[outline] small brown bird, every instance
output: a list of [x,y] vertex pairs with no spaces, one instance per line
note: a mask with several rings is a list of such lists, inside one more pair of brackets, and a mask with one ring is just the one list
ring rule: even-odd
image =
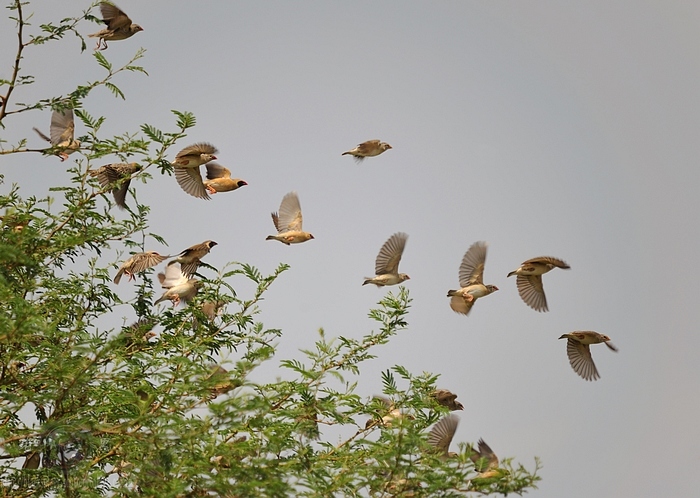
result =
[[231,171],[217,163],[211,162],[206,164],[207,174],[207,180],[203,182],[204,185],[208,193],[213,194],[220,192],[226,192],[235,190],[243,186],[249,185],[245,181],[237,178],[231,178]]
[[133,279],[135,274],[146,270],[159,264],[171,256],[163,256],[154,251],[148,251],[135,254],[122,264],[114,278],[114,283],[118,285],[123,274],[128,276],[129,282]]
[[203,257],[207,255],[214,246],[218,245],[216,241],[208,240],[198,244],[194,245],[186,249],[179,254],[176,259],[168,263],[168,266],[178,263],[181,265],[181,270],[184,275],[188,277],[195,273]]
[[448,390],[443,389],[439,389],[432,392],[430,396],[435,399],[437,403],[448,408],[450,411],[463,410],[464,408],[460,402],[456,401],[457,395]]
[[113,163],[101,167],[95,170],[89,170],[88,172],[91,176],[96,177],[103,189],[113,187],[112,192],[115,202],[120,209],[124,209],[127,207],[125,201],[126,195],[131,182],[131,176],[143,168],[137,163]]
[[143,29],[140,25],[132,23],[131,19],[121,10],[114,5],[108,2],[100,2],[100,9],[103,20],[107,27],[95,33],[87,35],[90,37],[97,37],[98,41],[95,50],[103,50],[108,48],[107,41],[117,41],[127,39]]
[[213,302],[209,301],[203,303],[201,309],[203,314],[211,321],[220,313],[221,309],[226,303],[222,301]]
[[554,268],[570,269],[570,266],[563,261],[552,257],[544,256],[531,259],[523,262],[519,268],[514,271],[510,272],[507,276],[517,275],[516,280],[517,287],[521,298],[528,306],[537,311],[542,312],[548,311],[547,303],[542,281],[542,275],[548,272]]
[[483,275],[487,251],[487,244],[484,242],[475,242],[464,255],[459,271],[459,280],[461,289],[448,291],[447,297],[451,297],[450,305],[453,311],[467,315],[478,298],[480,298],[499,290],[495,285],[484,285],[483,280]]
[[217,159],[215,154],[219,152],[212,144],[201,142],[188,146],[180,151],[173,162],[174,172],[177,182],[186,193],[195,197],[207,200],[211,199],[207,193],[207,189],[203,183],[199,168],[202,165]]
[[567,354],[571,366],[576,373],[586,381],[593,381],[599,379],[600,376],[594,363],[592,357],[590,350],[590,345],[594,344],[605,343],[610,350],[617,352],[617,348],[609,342],[610,338],[606,335],[601,334],[593,331],[576,331],[567,334],[563,334],[559,339],[567,338]]
[[52,114],[50,129],[50,139],[37,128],[32,128],[40,137],[51,144],[51,149],[47,149],[45,152],[57,155],[63,162],[67,159],[69,155],[80,149],[80,142],[74,139],[74,132],[75,128],[74,117],[74,113],[72,109],[65,109],[61,110],[54,110]]
[[162,296],[152,304],[155,305],[165,300],[170,300],[175,307],[182,301],[187,303],[193,299],[203,283],[195,279],[188,279],[182,272],[179,264],[169,264],[166,268],[165,273],[159,273],[158,277],[162,287],[166,290]]
[[459,419],[454,413],[446,416],[436,423],[429,433],[428,436],[428,444],[439,450],[443,459],[456,457],[457,454],[449,451],[449,447],[456,432],[459,423]]
[[352,155],[357,162],[363,161],[366,157],[372,157],[380,155],[387,150],[393,148],[388,143],[382,142],[379,140],[369,140],[358,145],[354,148],[341,154],[342,155]]
[[475,470],[479,473],[478,477],[481,478],[495,477],[501,474],[498,470],[499,464],[499,459],[483,439],[479,439],[478,444],[478,450],[472,447],[470,448],[471,450],[470,458],[474,464]]
[[290,192],[284,196],[280,206],[279,213],[274,212],[271,214],[274,225],[278,232],[278,235],[268,235],[265,240],[277,240],[287,245],[301,243],[315,238],[312,234],[302,230],[302,213],[299,200],[296,192]]
[[409,419],[413,419],[413,416],[409,415],[404,415],[395,405],[390,399],[385,396],[375,395],[373,399],[380,402],[383,406],[384,410],[387,414],[382,415],[380,420],[371,419],[366,422],[365,430],[378,423],[386,427],[391,427],[393,424],[398,423],[405,418]]
[[361,285],[373,284],[378,287],[398,284],[411,278],[406,274],[402,273],[398,273],[398,267],[404,250],[408,235],[404,233],[395,233],[387,240],[381,248],[376,259],[375,266],[376,277],[365,277],[365,282]]

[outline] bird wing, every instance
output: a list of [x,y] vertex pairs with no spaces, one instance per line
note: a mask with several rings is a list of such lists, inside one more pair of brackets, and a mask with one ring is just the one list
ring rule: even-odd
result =
[[448,454],[450,445],[456,431],[460,419],[454,415],[448,415],[437,422],[428,435],[428,443],[432,446],[442,451],[446,455]]
[[174,168],[174,173],[177,181],[181,188],[188,194],[201,199],[209,200],[210,198],[204,185],[198,168],[178,168]]
[[376,259],[375,268],[376,275],[389,274],[397,274],[400,261],[404,250],[408,235],[404,233],[395,233],[384,243],[380,250]]
[[546,256],[542,256],[544,257],[539,257],[533,258],[523,262],[523,265],[534,263],[550,264],[558,268],[565,269],[570,269],[570,267],[567,263],[560,259],[552,257]]
[[123,28],[129,28],[132,23],[131,19],[121,10],[114,5],[107,2],[100,2],[100,10],[104,21],[108,26],[109,29],[114,31]]
[[55,110],[52,115],[50,130],[51,141],[52,145],[58,145],[65,142],[72,142],[74,135],[74,115],[72,109],[66,109],[62,110]]
[[528,306],[537,311],[542,312],[548,311],[546,298],[543,287],[542,279],[542,275],[517,275],[516,280],[517,287],[521,298]]
[[231,174],[230,170],[219,164],[214,162],[210,162],[206,164],[207,173],[206,178],[210,180],[220,178],[231,178]]
[[167,256],[163,256],[153,251],[149,251],[135,255],[134,260],[132,264],[132,273],[136,273],[144,271],[159,264],[167,258]]
[[455,295],[451,297],[450,306],[453,311],[463,314],[468,315],[476,299],[470,302],[466,301],[462,295]]
[[302,231],[302,214],[299,200],[296,192],[290,192],[284,196],[280,206],[277,222],[274,224],[280,233],[291,231]]
[[379,147],[380,140],[369,140],[357,145],[357,152],[361,154],[366,154],[370,153]]
[[204,142],[199,142],[201,143],[196,143],[182,149],[176,156],[176,160],[188,156],[194,156],[198,157],[202,154],[217,154],[218,150],[212,144]]
[[573,339],[569,338],[567,340],[567,354],[570,364],[573,369],[579,376],[588,381],[596,380],[600,377],[591,355],[589,346],[581,343]]
[[459,269],[459,280],[461,287],[467,287],[474,284],[483,284],[483,275],[487,251],[487,244],[484,242],[475,242],[465,254]]
[[167,265],[164,274],[162,273],[159,274],[159,280],[161,285],[164,289],[168,289],[173,287],[187,283],[188,279],[183,274],[179,263],[174,262]]

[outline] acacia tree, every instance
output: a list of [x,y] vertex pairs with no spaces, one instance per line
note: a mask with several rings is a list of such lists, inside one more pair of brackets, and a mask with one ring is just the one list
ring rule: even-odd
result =
[[[531,472],[505,458],[498,472],[488,477],[478,474],[470,458],[470,447],[462,444],[456,458],[446,458],[426,443],[426,430],[448,412],[428,395],[435,389],[437,375],[414,375],[397,365],[383,373],[384,392],[405,416],[388,421],[386,405],[362,399],[355,392],[362,362],[375,357],[373,350],[406,327],[410,298],[406,288],[386,295],[369,314],[379,328],[360,339],[327,338],[321,329],[314,349],[305,351],[305,361],[278,359],[275,343],[284,338],[281,330],[267,328],[256,319],[262,295],[288,267],[282,264],[269,276],[249,264],[232,263],[221,269],[204,265],[203,287],[190,305],[153,314],[154,291],[148,278],[139,281],[134,299],[123,301],[112,291],[110,275],[117,261],[103,261],[114,248],[133,252],[145,250],[148,242],[164,240],[149,230],[149,206],[138,203],[117,220],[111,210],[111,185],[104,189],[87,172],[108,155],[143,166],[132,178],[148,182],[154,176],[173,172],[165,156],[196,122],[191,113],[175,112],[173,128],[166,132],[144,123],[138,131],[107,138],[99,133],[104,118],[94,118],[82,106],[83,99],[96,87],[105,86],[120,99],[125,97],[114,82],[122,71],[146,73],[138,64],[142,49],[123,67],[115,69],[100,51],[93,58],[106,72],[104,79],[86,83],[67,95],[39,99],[30,104],[16,104],[13,97],[34,80],[21,71],[21,60],[35,48],[74,33],[85,50],[78,23],[95,20],[89,9],[78,16],[36,28],[27,22],[27,4],[16,0],[8,8],[19,39],[10,79],[0,79],[0,124],[4,130],[14,114],[45,109],[73,109],[86,128],[76,160],[69,162],[70,184],[56,186],[43,198],[23,197],[21,185],[2,185],[0,202],[0,338],[0,488],[3,496],[91,496],[95,495],[200,496],[456,496],[473,493],[521,494],[535,487],[539,462]],[[97,324],[123,306],[132,307],[137,319],[133,325],[106,329]],[[26,149],[26,139],[12,145],[0,139],[1,166],[9,167],[15,154],[58,152],[51,148],[40,151]],[[280,382],[265,384],[254,382],[254,370],[269,360],[279,363],[282,373]],[[324,427],[338,426],[345,437],[338,443],[324,439]],[[231,352],[236,362],[228,371],[216,366],[221,351]],[[255,283],[249,296],[236,291],[244,280]],[[205,301],[221,310],[216,316],[201,310]]]

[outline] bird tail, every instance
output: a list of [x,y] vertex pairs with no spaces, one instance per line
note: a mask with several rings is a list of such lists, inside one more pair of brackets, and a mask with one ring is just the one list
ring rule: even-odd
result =
[[455,290],[449,290],[447,294],[447,297],[451,297],[455,295],[459,291]]
[[265,240],[276,240],[276,237],[274,235],[271,235],[267,236]]
[[33,129],[41,138],[50,143],[51,143],[51,139],[40,131],[40,130],[35,127]]
[[369,284],[373,283],[371,282],[371,278],[367,277],[365,277],[365,279],[362,285],[363,286]]
[[124,271],[122,270],[124,269],[120,269],[115,276],[113,281],[115,284],[119,284],[121,277]]
[[352,155],[352,152],[350,151],[345,151],[347,152],[343,152],[341,155],[341,156],[344,155]]
[[517,274],[516,271],[512,271],[508,273],[507,277],[509,277]]

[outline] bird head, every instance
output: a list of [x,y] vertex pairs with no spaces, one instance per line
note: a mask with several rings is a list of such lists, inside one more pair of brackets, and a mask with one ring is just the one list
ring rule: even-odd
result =
[[383,142],[380,144],[380,148],[381,146],[382,150],[385,150],[392,149],[392,146],[390,144]]
[[404,273],[400,273],[399,276],[399,277],[402,282],[410,279],[410,276]]
[[243,180],[239,180],[237,183],[238,188],[239,187],[246,186],[249,184]]
[[218,243],[210,240],[206,242],[207,247],[210,249],[215,246],[219,244]]
[[486,285],[486,286],[489,291],[489,293],[491,293],[499,290],[499,288],[497,286],[488,284],[490,285]]
[[140,31],[143,31],[143,29],[140,25],[133,23],[130,25],[130,29],[131,33],[135,33],[134,34]]
[[215,155],[211,154],[203,153],[204,154],[200,154],[200,156],[203,162],[205,163],[218,159]]

